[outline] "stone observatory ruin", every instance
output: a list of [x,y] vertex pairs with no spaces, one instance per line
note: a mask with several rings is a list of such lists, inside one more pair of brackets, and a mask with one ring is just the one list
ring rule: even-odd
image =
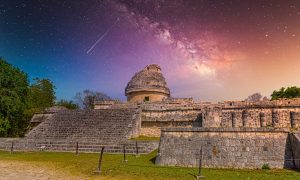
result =
[[127,97],[128,102],[154,102],[161,101],[169,97],[170,97],[170,91],[164,78],[161,72],[161,67],[155,64],[152,64],[147,66],[142,70],[134,75],[130,81],[128,83],[126,88],[125,89],[125,94]]
[[0,149],[9,151],[13,143],[15,150],[26,151],[35,151],[43,149],[49,151],[75,151],[76,145],[79,144],[79,151],[88,152],[99,152],[101,147],[105,146],[105,151],[111,153],[122,153],[124,143],[128,153],[135,153],[137,148],[136,142],[130,139],[140,136],[160,137],[160,140],[148,141],[139,141],[138,148],[140,153],[148,153],[158,148],[156,164],[161,165],[194,167],[198,166],[199,158],[201,158],[203,167],[222,168],[260,168],[266,163],[272,168],[300,168],[300,99],[283,99],[271,101],[267,100],[254,102],[236,101],[227,101],[214,104],[207,102],[196,102],[191,98],[170,98],[170,91],[164,78],[161,69],[158,65],[153,64],[147,66],[132,77],[125,89],[125,93],[128,102],[109,101],[94,102],[94,110],[69,110],[62,108],[51,108],[40,114],[36,114],[31,121],[36,125],[32,130],[28,132],[25,138],[0,138]]

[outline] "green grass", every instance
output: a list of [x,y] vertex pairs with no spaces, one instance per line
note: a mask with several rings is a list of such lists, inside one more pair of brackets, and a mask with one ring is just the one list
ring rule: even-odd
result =
[[152,137],[144,136],[140,136],[136,138],[132,138],[129,140],[137,140],[146,141],[150,141],[154,140],[159,141],[160,139],[160,137]]
[[[103,154],[102,174],[109,179],[146,179],[178,179],[182,180],[187,179],[194,179],[194,177],[197,173],[197,168],[168,167],[156,166],[153,162],[156,152],[152,152],[152,153],[138,157],[131,155],[127,155],[128,163],[124,164],[122,163],[123,155],[119,154]],[[18,152],[11,154],[7,152],[0,151],[0,161],[18,161],[31,163],[39,163],[46,165],[54,166],[58,169],[61,169],[75,176],[87,176],[92,179],[97,178],[97,176],[93,175],[93,171],[96,170],[99,156],[99,154],[94,154],[82,153],[77,156],[73,153],[36,152]],[[292,170],[247,170],[225,169],[203,169],[202,172],[206,179],[220,179],[224,180],[241,179],[280,179],[289,180],[287,179],[295,180],[300,179],[300,173]]]

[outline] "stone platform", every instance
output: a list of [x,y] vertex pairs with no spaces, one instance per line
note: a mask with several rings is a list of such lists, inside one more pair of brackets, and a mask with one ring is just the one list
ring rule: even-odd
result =
[[[263,164],[268,164],[272,168],[288,168],[299,167],[299,164],[293,163],[293,159],[299,158],[299,138],[291,141],[291,136],[295,136],[289,132],[289,129],[279,128],[166,128],[162,130],[158,156],[155,162],[160,165],[177,166],[197,167],[200,157],[200,148],[203,152],[202,166],[210,168],[261,168]],[[293,146],[295,152],[291,151]]]

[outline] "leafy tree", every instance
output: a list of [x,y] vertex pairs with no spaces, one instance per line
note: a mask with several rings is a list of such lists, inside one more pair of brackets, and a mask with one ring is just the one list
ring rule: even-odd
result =
[[47,107],[51,107],[55,105],[55,87],[52,82],[48,79],[42,79],[36,78],[29,88],[27,108],[25,112],[24,113],[24,117],[30,121],[30,120],[35,113],[39,113],[44,111]]
[[285,94],[284,96],[285,92],[285,88],[283,87],[277,91],[275,89],[271,95],[271,99],[273,100],[281,98],[284,98]]
[[78,105],[84,109],[93,109],[94,107],[94,102],[96,101],[113,100],[109,96],[105,94],[100,92],[96,92],[89,90],[83,90],[85,91],[76,93],[75,98]]
[[10,124],[8,117],[4,118],[1,114],[0,119],[0,136],[6,136],[8,135],[8,131],[10,128],[11,127]]
[[28,93],[28,81],[27,76],[25,73],[9,64],[0,57],[0,136],[21,136],[24,132],[29,123],[28,119],[24,118],[24,112],[26,108],[27,99]]
[[285,88],[283,87],[278,90],[273,91],[272,95],[271,93],[272,100],[275,100],[281,98],[296,98],[300,97],[300,88],[295,86],[293,86]]
[[43,110],[44,108],[53,106],[55,101],[55,94],[54,90],[55,88],[53,84],[50,80],[46,79],[35,79],[35,81],[30,87],[29,85],[27,75],[23,72],[17,68],[9,64],[4,60],[0,57],[0,136],[22,136],[25,132],[29,126],[31,117],[35,113]]
[[296,87],[297,86],[293,86],[291,87],[287,87],[285,90],[285,97],[288,98],[295,98],[300,97],[300,88]]
[[78,109],[79,108],[77,104],[76,105],[73,101],[69,101],[67,100],[62,99],[55,104],[58,106],[62,106],[67,108],[68,109]]
[[43,110],[44,109],[55,105],[55,87],[52,82],[48,79],[41,79],[37,78],[33,80],[36,81],[30,86],[29,99],[29,107],[30,109],[35,108]]

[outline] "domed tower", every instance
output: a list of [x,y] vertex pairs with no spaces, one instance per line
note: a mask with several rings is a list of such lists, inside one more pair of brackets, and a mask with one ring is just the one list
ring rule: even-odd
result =
[[130,81],[129,81],[125,90],[125,94],[127,97],[128,102],[142,102],[151,101],[149,102],[161,101],[166,98],[170,97],[170,91],[164,78],[161,72],[161,67],[155,64],[152,64],[147,66],[142,70],[135,74]]

